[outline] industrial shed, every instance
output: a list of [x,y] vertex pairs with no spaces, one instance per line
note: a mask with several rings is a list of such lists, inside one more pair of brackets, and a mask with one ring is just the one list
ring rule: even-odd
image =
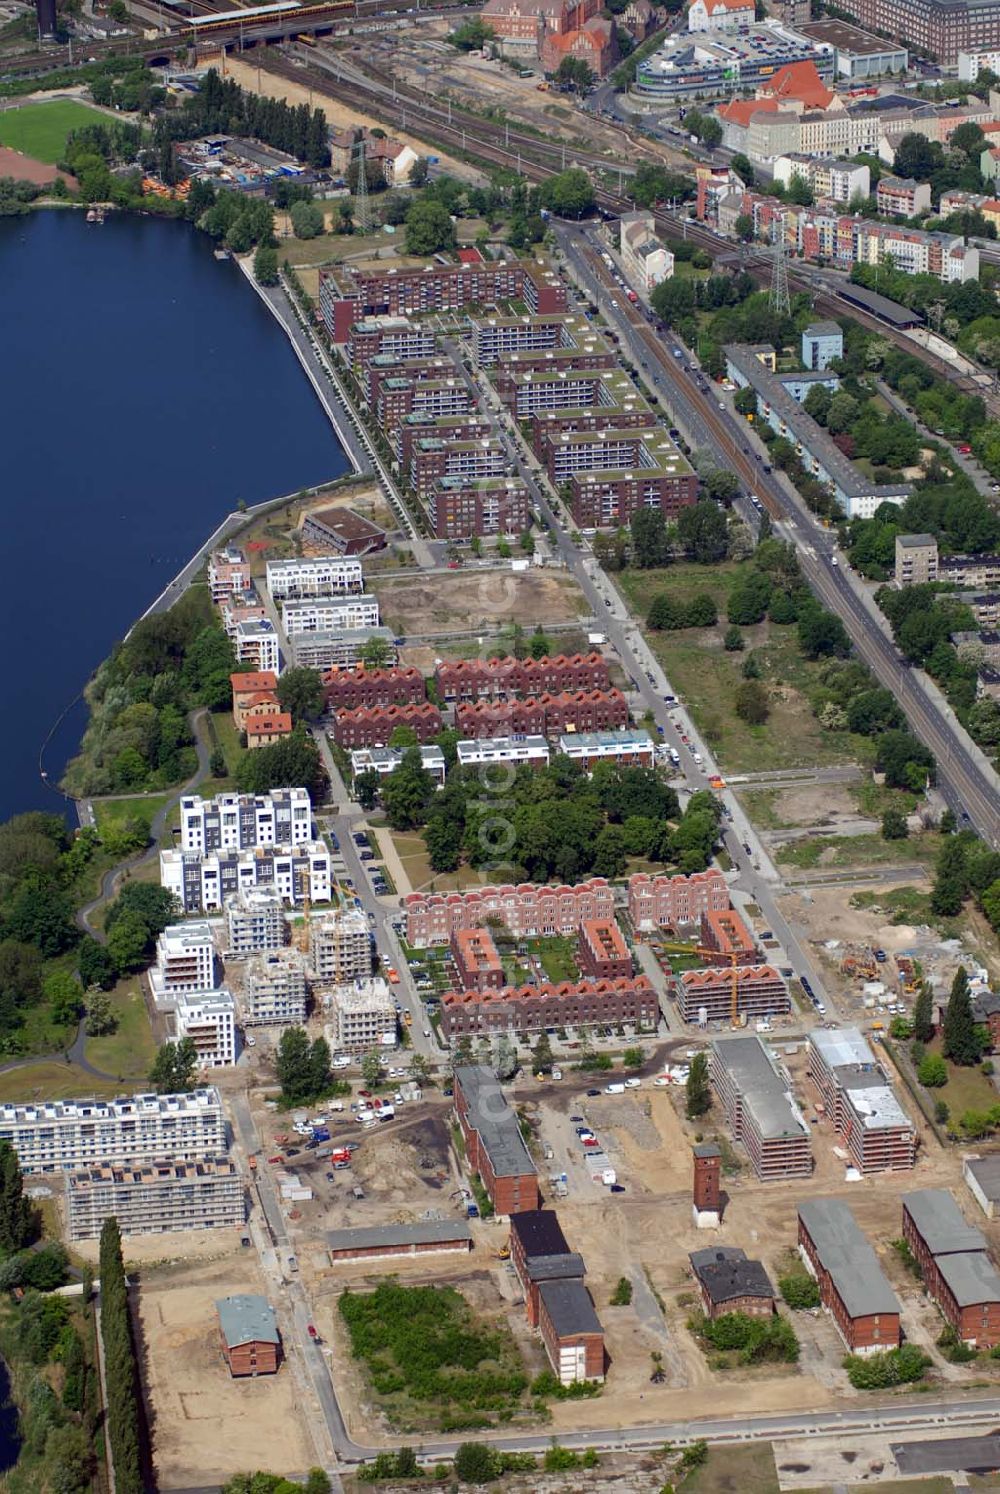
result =
[[468,1252],[472,1249],[472,1234],[468,1224],[461,1220],[426,1220],[418,1222],[333,1230],[327,1236],[330,1259],[333,1264],[345,1261],[411,1256],[449,1251]]

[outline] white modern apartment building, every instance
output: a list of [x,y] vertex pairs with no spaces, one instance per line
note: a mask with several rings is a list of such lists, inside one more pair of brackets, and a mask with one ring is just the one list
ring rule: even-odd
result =
[[270,671],[280,674],[281,667],[278,635],[271,621],[265,618],[241,621],[236,624],[233,641],[237,659],[240,663],[248,663],[258,672]]
[[306,788],[284,788],[260,796],[231,793],[222,794],[207,800],[195,795],[181,798],[180,848],[187,853],[278,846],[288,847],[308,843],[312,837],[312,807]]
[[196,1161],[160,1160],[152,1163],[94,1164],[66,1175],[68,1237],[74,1241],[98,1238],[106,1218],[114,1215],[124,1236],[204,1229],[242,1227],[246,1217],[244,1185],[237,1165],[226,1156],[209,1156]]
[[261,1025],[302,1025],[306,1016],[307,988],[305,959],[297,949],[285,948],[255,955],[247,964],[242,1005],[243,1020],[247,1027]]
[[394,999],[387,983],[381,977],[335,988],[329,998],[331,1043],[338,1051],[359,1052],[395,1047],[397,1039],[397,1019]]
[[227,1136],[219,1091],[212,1086],[184,1094],[165,1095],[145,1094],[111,1100],[84,1099],[0,1105],[0,1139],[15,1148],[22,1171],[27,1174],[70,1172],[93,1164],[150,1163],[166,1158],[191,1161],[226,1154]]
[[228,899],[262,886],[273,889],[286,906],[299,906],[306,896],[312,904],[329,902],[331,895],[331,863],[329,850],[323,842],[309,842],[292,848],[262,848],[204,853],[164,850],[160,854],[160,884],[170,890],[187,913],[208,912],[222,909]]
[[196,921],[192,923],[168,926],[159,936],[156,948],[156,962],[149,972],[150,984],[157,1002],[183,992],[212,991],[215,987],[215,952],[212,930],[206,921]]
[[331,555],[309,558],[295,557],[286,559],[268,560],[266,568],[266,578],[268,591],[275,602],[322,596],[338,596],[359,593],[363,590],[362,562],[357,558]]
[[228,990],[221,989],[200,993],[180,993],[173,1000],[172,1024],[173,1028],[172,1036],[175,1041],[190,1037],[197,1051],[199,1068],[227,1067],[235,1063],[236,1057],[235,1021],[236,1011],[234,999]]
[[355,908],[337,908],[312,919],[310,927],[310,965],[314,981],[320,985],[346,985],[370,978],[372,969],[372,940],[367,918],[362,910]]
[[[383,747],[352,749],[350,756],[352,773],[355,777],[360,773],[373,771],[382,776],[392,773],[401,765],[405,754],[403,749]],[[433,744],[424,744],[419,747],[422,767],[433,776],[438,787],[444,783],[446,775],[446,762],[442,748]]]
[[517,736],[461,740],[457,744],[458,765],[462,767],[479,767],[502,763],[525,764],[536,767],[548,766],[550,758],[550,747],[543,735]]
[[774,180],[788,189],[794,176],[800,176],[810,185],[816,198],[821,198],[847,204],[856,196],[868,197],[871,189],[871,175],[869,166],[863,163],[826,159],[819,159],[800,153],[791,153],[775,159],[773,170]]
[[246,888],[226,901],[227,951],[235,958],[282,948],[286,944],[288,931],[282,899],[274,888],[262,886]]
[[380,620],[378,599],[368,593],[349,596],[318,597],[284,602],[282,608],[282,624],[289,639],[304,633],[319,633],[342,630],[352,631],[379,626]]

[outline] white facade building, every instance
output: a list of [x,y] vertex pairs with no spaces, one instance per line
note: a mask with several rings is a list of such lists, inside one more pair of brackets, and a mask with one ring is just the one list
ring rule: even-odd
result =
[[181,993],[175,999],[172,1036],[175,1042],[187,1037],[193,1041],[198,1054],[199,1068],[225,1067],[234,1064],[236,1059],[235,1036],[235,1002],[229,990],[221,989],[204,993]]
[[267,589],[275,602],[322,596],[338,596],[359,593],[363,590],[362,562],[357,558],[326,555],[312,558],[297,557],[268,561],[266,568]]
[[157,1002],[181,992],[212,991],[215,987],[215,954],[212,930],[207,922],[201,921],[167,927],[158,937],[156,949],[156,963],[149,973],[150,984]]
[[544,737],[535,735],[460,740],[457,744],[458,766],[481,766],[499,763],[526,763],[536,767],[547,766],[550,759],[550,751],[548,743]]
[[288,931],[282,900],[274,888],[263,886],[246,889],[226,900],[227,943],[228,952],[237,957],[279,949],[285,945]]
[[974,82],[981,71],[989,71],[1000,74],[1000,51],[994,49],[970,52],[958,51],[957,60],[958,80],[965,82]]
[[[356,776],[361,772],[374,771],[383,776],[394,771],[401,765],[405,750],[386,747],[353,749],[350,754],[352,774]],[[433,776],[439,786],[443,784],[446,776],[446,761],[442,749],[435,745],[421,745],[420,750],[422,767]]]
[[636,212],[624,215],[620,218],[619,249],[625,275],[631,284],[645,295],[674,274],[674,255],[656,238],[652,213]]
[[752,0],[693,0],[688,12],[688,32],[731,31],[752,25],[755,20],[755,6]]
[[170,890],[188,913],[222,909],[229,898],[261,886],[272,888],[287,906],[299,906],[306,895],[313,904],[329,902],[331,895],[331,866],[329,849],[323,842],[310,842],[290,849],[262,848],[201,854],[169,849],[160,852],[160,884]]
[[242,1012],[245,1025],[301,1025],[306,1019],[307,986],[305,960],[298,950],[287,948],[255,955],[247,964]]
[[188,852],[205,852],[279,846],[287,847],[308,843],[312,836],[312,809],[308,791],[304,788],[286,788],[258,796],[232,793],[222,794],[208,800],[196,795],[181,798],[180,848]]
[[290,639],[304,633],[321,633],[341,630],[352,631],[379,626],[380,619],[378,599],[372,595],[360,594],[355,596],[335,597],[324,597],[284,602],[282,608],[282,625]]
[[278,674],[281,668],[278,636],[273,624],[267,618],[259,620],[241,621],[236,625],[234,643],[237,660],[242,663],[249,663],[259,672],[271,671]]
[[164,1159],[193,1160],[225,1154],[228,1144],[219,1091],[211,1086],[185,1094],[169,1095],[144,1094],[107,1101],[88,1099],[0,1105],[0,1138],[15,1148],[22,1171],[28,1174],[66,1172],[97,1163],[152,1162]]
[[363,1052],[394,1047],[397,1040],[397,1019],[394,999],[387,983],[380,977],[368,981],[335,988],[329,997],[331,1043],[337,1050],[347,1052]]

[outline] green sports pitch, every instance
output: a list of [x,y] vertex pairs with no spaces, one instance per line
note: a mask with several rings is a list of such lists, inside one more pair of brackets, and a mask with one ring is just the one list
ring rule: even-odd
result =
[[53,100],[47,102],[25,105],[0,113],[0,144],[14,149],[38,161],[55,164],[62,158],[67,137],[73,129],[104,122],[105,116],[90,107],[72,100]]

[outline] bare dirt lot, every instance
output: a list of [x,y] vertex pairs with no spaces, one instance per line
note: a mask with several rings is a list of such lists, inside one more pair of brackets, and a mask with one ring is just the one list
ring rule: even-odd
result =
[[389,580],[375,585],[385,623],[400,635],[419,635],[480,628],[491,631],[517,621],[528,628],[573,620],[588,612],[586,601],[573,579],[564,575],[536,569],[525,573],[488,570]]
[[[146,1357],[144,1377],[151,1409],[154,1458],[163,1487],[189,1487],[222,1482],[241,1469],[257,1467],[302,1470],[316,1460],[299,1413],[295,1382],[288,1363],[274,1376],[233,1380],[219,1353],[215,1300],[230,1294],[244,1292],[269,1294],[253,1252],[244,1250],[219,1262],[144,1269],[139,1296],[139,1316]],[[271,1292],[270,1297],[282,1324],[281,1298]]]

